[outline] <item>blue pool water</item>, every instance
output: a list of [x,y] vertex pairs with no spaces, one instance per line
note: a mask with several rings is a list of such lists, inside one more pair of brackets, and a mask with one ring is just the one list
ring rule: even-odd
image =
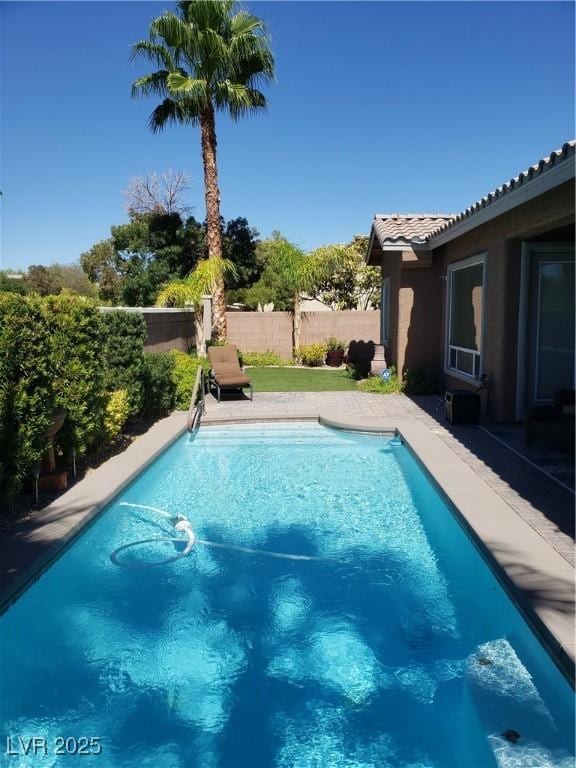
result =
[[[202,428],[195,438],[183,437],[155,462],[0,619],[3,728],[17,754],[24,748],[17,738],[45,738],[47,755],[1,755],[0,764],[16,768],[77,764],[105,768],[396,768],[573,768],[573,692],[406,448],[391,446],[389,438],[331,431],[314,424]],[[177,555],[183,547],[175,542],[150,542],[119,551],[120,567],[111,561],[112,552],[134,541],[175,536],[163,514],[128,504],[149,506],[189,517],[199,538],[225,547],[196,544],[190,555],[156,567],[137,567]],[[57,737],[102,739],[100,755],[55,756]],[[511,730],[520,734],[515,743],[501,735]]]

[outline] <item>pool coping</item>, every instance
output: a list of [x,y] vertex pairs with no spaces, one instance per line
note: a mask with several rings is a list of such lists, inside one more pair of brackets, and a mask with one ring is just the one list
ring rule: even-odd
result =
[[[432,480],[487,559],[495,572],[543,642],[572,682],[574,677],[576,642],[574,632],[574,568],[533,529],[469,466],[422,421],[405,419],[382,420],[344,417],[336,412],[304,413],[252,414],[247,418],[204,418],[203,423],[212,426],[244,423],[314,421],[331,428],[374,433],[398,433]],[[159,421],[122,453],[110,459],[31,519],[0,540],[0,614],[20,596],[106,506],[186,431],[186,413],[178,411]]]

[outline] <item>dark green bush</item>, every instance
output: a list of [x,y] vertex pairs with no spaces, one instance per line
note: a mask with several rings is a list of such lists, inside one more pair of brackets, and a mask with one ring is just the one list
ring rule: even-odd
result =
[[438,384],[436,380],[429,376],[424,369],[418,368],[407,370],[404,379],[402,389],[405,394],[410,395],[419,395],[436,394],[438,391]]
[[35,295],[26,297],[13,293],[1,293],[0,298],[0,497],[18,493],[26,479],[31,477],[47,446],[47,442],[43,434],[51,422],[51,415],[56,407],[55,394],[52,383],[51,347],[49,333],[45,320],[43,300]]
[[146,336],[146,324],[141,314],[119,310],[104,312],[102,318],[104,329],[104,341],[103,345],[105,376],[105,387],[107,391],[113,391],[119,389],[126,389],[128,393],[130,415],[134,416],[142,410],[144,393],[143,380],[144,356],[143,346]]
[[173,378],[173,371],[175,363],[174,355],[167,353],[144,353],[143,380],[143,402],[142,415],[148,417],[164,416],[173,408],[176,388]]
[[[105,381],[103,350],[102,317],[94,301],[72,293],[66,292],[57,295],[47,296],[44,300],[45,321],[49,332],[51,353],[51,377],[57,406],[65,408],[68,413],[63,427],[57,438],[58,444],[69,454],[73,448],[79,456],[85,455],[102,433],[107,399]],[[122,388],[120,384],[111,386],[110,391]]]
[[45,434],[56,408],[64,408],[67,414],[63,427],[56,437],[56,444],[68,453],[74,448],[79,455],[84,454],[102,433],[106,398],[103,386],[101,320],[94,302],[70,293],[42,298],[35,294],[24,297],[13,294],[0,294],[0,496],[16,494],[26,481],[31,479],[48,445]]

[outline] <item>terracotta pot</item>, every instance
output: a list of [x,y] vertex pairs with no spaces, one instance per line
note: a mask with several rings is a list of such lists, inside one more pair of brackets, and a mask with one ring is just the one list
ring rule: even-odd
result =
[[344,350],[328,350],[326,357],[326,362],[328,366],[335,367],[339,367],[342,365],[344,357]]

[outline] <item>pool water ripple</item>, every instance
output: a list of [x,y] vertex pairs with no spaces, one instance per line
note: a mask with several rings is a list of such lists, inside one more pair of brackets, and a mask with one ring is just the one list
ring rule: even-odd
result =
[[[75,764],[105,768],[560,768],[574,765],[572,691],[405,446],[392,449],[386,436],[348,434],[305,423],[201,428],[194,438],[183,437],[131,485],[42,577],[0,618],[3,731],[12,736],[101,736],[103,755],[72,756],[0,757],[1,768],[40,768]],[[114,565],[110,554],[129,543],[173,535],[171,524],[162,513],[122,504],[143,505],[188,517],[198,538],[219,546],[197,543],[189,555],[159,567],[131,569]],[[132,562],[160,560],[182,548],[177,542],[149,542],[122,551]],[[505,734],[518,733],[514,744]]]

